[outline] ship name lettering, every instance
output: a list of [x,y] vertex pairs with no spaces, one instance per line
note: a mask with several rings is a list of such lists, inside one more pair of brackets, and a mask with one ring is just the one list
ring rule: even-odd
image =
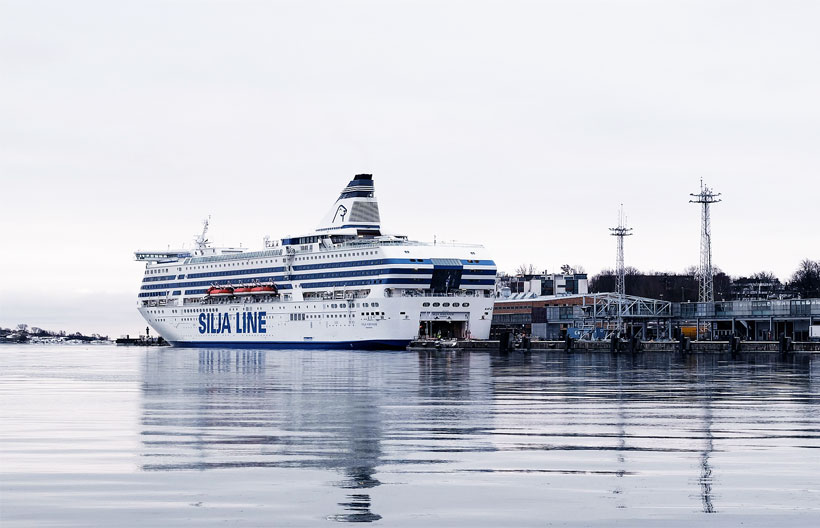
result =
[[245,333],[267,333],[266,326],[266,311],[260,311],[258,312],[248,312],[236,313],[234,323],[235,332],[232,329],[232,321],[229,313],[200,313],[198,320],[199,324],[198,330],[200,334],[214,334],[235,333],[240,334]]

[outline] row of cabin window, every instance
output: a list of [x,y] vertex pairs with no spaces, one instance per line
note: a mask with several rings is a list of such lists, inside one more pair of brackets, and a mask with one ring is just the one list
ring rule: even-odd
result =
[[[440,307],[438,306],[446,307],[450,307],[451,303],[447,302],[443,303],[435,302],[432,303],[432,307]],[[460,306],[467,307],[471,306],[469,302],[460,303],[454,302],[451,307],[458,307]],[[431,303],[427,302],[423,302],[423,307],[430,307]]]
[[[356,314],[317,314],[291,313],[290,316],[290,321],[300,321],[308,319],[331,318],[350,318],[355,317]],[[362,312],[361,316],[384,316],[386,312]]]
[[[229,276],[249,273],[272,273],[278,270],[281,271],[285,268],[261,268],[257,270],[243,270],[233,269],[224,271],[205,273],[188,273],[188,278],[197,278],[223,276]],[[319,265],[315,267],[319,269],[330,268],[341,268],[348,267],[354,262],[350,261],[337,262]],[[370,261],[360,261],[365,263],[363,264],[359,263],[359,265],[377,265],[385,263],[381,260],[375,259]],[[358,274],[379,274],[380,270],[364,270]],[[339,275],[323,274],[322,277],[343,276]],[[317,277],[309,275],[299,276],[305,278],[317,278]],[[177,279],[185,278],[185,275],[179,275]],[[175,277],[171,274],[170,278]]]
[[[298,257],[294,260],[311,260],[353,256],[370,255],[374,255],[378,252],[372,251],[360,252],[346,253],[339,255],[322,255]],[[226,264],[220,264],[202,265],[190,266],[190,269],[202,269],[218,267],[225,267],[234,266],[239,263],[237,262]],[[278,259],[271,259],[273,260],[251,261],[244,262],[245,265],[256,264],[275,263],[279,261]],[[168,268],[163,269],[147,270],[147,274],[166,273],[170,270]],[[177,271],[181,271],[183,268],[177,268]],[[285,258],[280,260],[284,262]]]
[[[238,264],[247,265],[253,265],[275,263],[279,261],[276,259],[272,259],[268,260],[258,260],[242,262],[236,261],[225,264],[197,265],[189,266],[185,269],[208,269],[218,267],[234,267]],[[177,271],[181,271],[183,268],[177,268]]]
[[312,260],[333,258],[354,256],[373,255],[378,253],[375,251],[369,251],[365,252],[355,252],[339,254],[331,255],[314,255],[308,256],[296,257],[295,260]]

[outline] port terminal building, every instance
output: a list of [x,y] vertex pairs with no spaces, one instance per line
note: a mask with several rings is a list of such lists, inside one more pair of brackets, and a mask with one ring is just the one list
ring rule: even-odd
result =
[[542,339],[608,339],[620,329],[622,334],[636,336],[645,340],[674,340],[684,335],[692,339],[721,340],[735,336],[748,341],[770,341],[785,337],[798,341],[809,341],[812,327],[820,326],[820,299],[718,301],[706,303],[669,301],[611,293],[556,295],[547,296],[525,293],[496,298],[491,329],[491,338],[496,338],[506,331],[523,334]]
[[585,294],[589,291],[587,274],[583,273],[571,273],[551,274],[547,273],[532,275],[500,276],[496,285],[496,296],[505,298],[516,295],[528,294],[538,296],[560,296]]

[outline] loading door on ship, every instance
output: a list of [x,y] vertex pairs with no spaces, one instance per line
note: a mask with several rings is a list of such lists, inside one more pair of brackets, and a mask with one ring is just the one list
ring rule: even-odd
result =
[[433,338],[452,339],[450,338],[465,339],[467,336],[467,328],[466,321],[433,320],[435,321],[425,321],[420,323],[419,332],[419,337],[424,338]]
[[441,312],[420,312],[419,336],[431,338],[453,338],[464,339],[468,337],[469,327],[469,313],[465,312],[456,312],[445,311]]

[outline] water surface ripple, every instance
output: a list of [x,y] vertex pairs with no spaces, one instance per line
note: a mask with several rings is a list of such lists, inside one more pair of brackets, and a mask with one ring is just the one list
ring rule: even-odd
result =
[[180,526],[331,526],[340,522],[371,522],[386,526],[691,526],[694,522],[718,526],[820,526],[820,358],[756,355],[736,360],[715,356],[572,354],[496,354],[452,351],[414,352],[216,350],[7,345],[0,348],[0,520],[3,526]]

